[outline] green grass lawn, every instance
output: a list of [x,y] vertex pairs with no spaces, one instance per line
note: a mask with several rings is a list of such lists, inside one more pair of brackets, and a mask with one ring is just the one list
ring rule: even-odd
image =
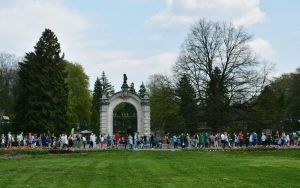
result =
[[0,156],[0,187],[54,187],[58,188],[65,187],[118,187],[122,188],[129,187],[140,187],[144,188],[149,187],[189,187],[193,188],[204,187],[281,187],[300,187],[300,151],[292,150],[285,151],[227,152],[217,151],[212,152],[194,151],[112,151],[83,154],[55,154],[15,156],[15,157]]

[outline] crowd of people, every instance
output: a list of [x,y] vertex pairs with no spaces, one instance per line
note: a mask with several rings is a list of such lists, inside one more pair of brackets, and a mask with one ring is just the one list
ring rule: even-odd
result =
[[[213,134],[203,133],[191,135],[187,134],[173,135],[172,140],[174,149],[179,147],[184,148],[188,147],[189,148],[193,147],[198,148],[220,148],[220,147],[224,148],[229,147],[227,148],[238,147],[254,147],[259,145],[264,146],[276,145],[281,146],[300,146],[300,132],[286,133],[277,131],[273,136],[270,134],[262,133],[259,135],[254,131],[250,133],[245,133],[241,131],[237,133],[228,134],[227,132]],[[169,136],[166,137],[169,139]]]
[[259,145],[264,146],[272,145],[285,146],[300,146],[300,131],[296,132],[286,133],[277,131],[274,135],[263,133],[258,134],[254,131],[247,133],[241,132],[230,134],[226,132],[213,134],[205,133],[193,134],[183,134],[175,135],[168,134],[161,136],[149,135],[151,136],[140,135],[137,132],[132,134],[122,135],[118,132],[113,135],[100,134],[99,137],[93,133],[89,135],[72,134],[70,135],[62,134],[57,137],[53,135],[42,134],[38,136],[37,134],[31,134],[25,135],[21,133],[18,135],[13,135],[9,132],[1,135],[1,147],[10,147],[14,146],[23,147],[21,146],[30,147],[68,148],[89,149],[101,148],[99,149],[112,148],[137,149],[152,148],[164,148],[168,149],[175,148],[222,148],[245,147],[255,147]]

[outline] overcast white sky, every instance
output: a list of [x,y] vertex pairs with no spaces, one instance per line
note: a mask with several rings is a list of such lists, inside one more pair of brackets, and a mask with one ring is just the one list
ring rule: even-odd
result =
[[101,71],[105,71],[117,91],[122,83],[122,75],[126,72],[129,82],[135,82],[136,88],[152,74],[157,73],[170,73],[172,66],[177,58],[180,47],[191,25],[200,18],[206,18],[210,20],[231,21],[237,25],[244,25],[254,37],[251,45],[261,58],[276,64],[275,74],[294,71],[300,64],[297,55],[300,51],[300,1],[296,0],[279,1],[269,0],[145,0],[93,0],[89,1],[77,0],[51,0],[47,1],[37,0],[0,0],[0,50],[22,56],[27,52],[32,51],[42,32],[46,28],[52,29],[57,35],[66,59],[82,64],[90,79],[90,88],[92,88],[96,77],[101,75]]

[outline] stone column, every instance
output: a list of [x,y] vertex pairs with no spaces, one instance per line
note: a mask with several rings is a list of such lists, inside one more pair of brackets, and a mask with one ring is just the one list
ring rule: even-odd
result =
[[150,136],[151,129],[150,122],[151,118],[150,120],[150,108],[149,106],[145,106],[143,107],[144,111],[144,130],[143,130],[145,135],[148,136]]
[[150,111],[151,113],[150,108],[149,98],[146,94],[145,96],[142,100],[143,117],[143,125],[144,123],[143,130],[143,134],[147,135],[145,136],[150,136],[151,131],[151,127],[150,122],[151,122]]
[[[109,133],[108,126],[108,113],[109,101],[105,95],[103,95],[101,101],[100,119],[100,131],[103,135],[103,133],[107,134]],[[96,134],[98,134],[97,132]]]

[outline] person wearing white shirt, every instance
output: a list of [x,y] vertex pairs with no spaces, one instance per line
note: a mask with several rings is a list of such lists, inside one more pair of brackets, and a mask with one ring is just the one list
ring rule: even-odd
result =
[[86,137],[84,135],[82,138],[83,146],[84,150],[85,149],[86,143]]
[[261,137],[262,145],[265,146],[266,144],[266,136],[263,132]]

